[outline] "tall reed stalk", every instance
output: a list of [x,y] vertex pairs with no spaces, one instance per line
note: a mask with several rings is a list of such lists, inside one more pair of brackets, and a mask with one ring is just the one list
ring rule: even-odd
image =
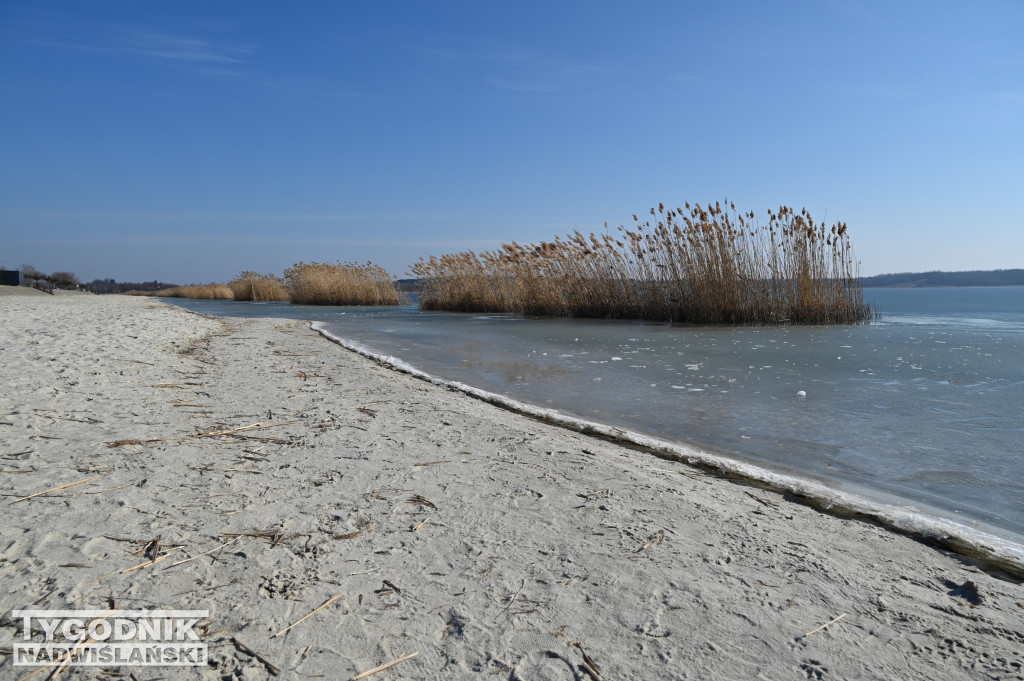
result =
[[232,290],[227,286],[223,284],[209,284],[211,285],[188,286],[179,286],[150,293],[150,295],[165,297],[173,297],[195,299],[218,300],[233,300],[233,295]]
[[300,262],[285,270],[284,277],[292,302],[297,304],[316,305],[397,305],[408,301],[407,296],[396,289],[390,275],[382,267],[369,263],[308,263]]
[[817,224],[805,209],[798,213],[785,205],[768,213],[768,224],[759,225],[753,212],[739,213],[731,202],[725,208],[718,202],[671,210],[660,204],[644,222],[635,214],[632,228],[618,227],[618,234],[573,234],[536,245],[506,244],[496,250],[479,253],[471,251],[422,259],[410,269],[423,282],[419,305],[424,309],[608,318],[624,318],[707,324],[839,324],[866,320],[872,312],[863,301],[858,266],[854,258],[845,223]]
[[278,277],[271,274],[262,274],[252,271],[243,271],[239,276],[227,284],[233,293],[235,300],[260,302],[265,301],[282,301],[290,299],[285,287],[284,282]]

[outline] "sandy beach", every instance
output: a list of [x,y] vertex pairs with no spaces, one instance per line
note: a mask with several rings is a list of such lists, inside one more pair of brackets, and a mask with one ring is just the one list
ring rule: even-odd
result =
[[[206,318],[150,299],[80,294],[0,296],[0,385],[0,585],[0,679],[21,679],[34,668],[14,667],[11,651],[22,631],[10,612],[20,609],[209,609],[203,629],[211,663],[198,668],[119,668],[108,677],[233,679],[290,678],[346,679],[417,652],[371,678],[637,679],[1024,679],[1024,584],[1006,571],[863,520],[828,515],[784,495],[528,418],[387,368],[327,340],[303,321]],[[70,667],[62,678],[99,678],[100,668]]]

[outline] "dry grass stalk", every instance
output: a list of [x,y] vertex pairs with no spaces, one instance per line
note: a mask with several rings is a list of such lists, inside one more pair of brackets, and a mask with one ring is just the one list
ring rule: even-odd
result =
[[128,554],[129,556],[146,555],[151,559],[152,559],[159,555],[161,547],[161,540],[162,536],[158,536],[155,538],[150,540],[134,541],[132,542],[140,545],[140,548]]
[[142,568],[149,567],[158,563],[162,562],[170,557],[175,552],[183,549],[185,547],[176,547],[166,551],[166,552],[148,561],[123,570],[119,574],[126,574]]
[[363,530],[358,530],[343,534],[339,534],[333,535],[333,538],[339,540],[346,540],[355,538],[363,534]]
[[374,668],[361,673],[353,677],[351,681],[359,681],[407,660],[411,659],[417,656],[420,652],[416,652],[404,655],[397,659]]
[[440,464],[450,463],[452,460],[437,460],[439,461],[435,461],[413,464],[417,467],[422,467]]
[[245,536],[270,540],[271,545],[276,545],[282,542],[287,536],[278,529],[263,531],[251,531],[238,533],[228,532],[221,532],[222,536],[227,537],[232,537],[236,538]]
[[194,299],[217,300],[230,300],[235,299],[232,290],[227,285],[221,284],[209,284],[211,285],[193,286],[183,286],[166,289],[150,294],[161,297],[172,297]]
[[778,504],[772,500],[768,498],[758,496],[748,491],[744,492],[753,499],[766,506],[774,508],[778,508]]
[[103,474],[63,485],[16,499],[10,503],[12,504],[31,499],[58,491],[66,489],[83,484],[105,477],[108,474]]
[[284,276],[291,300],[295,304],[314,305],[363,305],[384,306],[397,305],[407,302],[407,296],[397,290],[390,275],[381,267],[368,262],[364,264],[339,262],[335,264],[311,262],[300,262],[285,270]]
[[289,296],[282,279],[272,274],[263,274],[252,271],[243,271],[238,277],[226,284],[231,290],[235,300],[259,302],[288,300]]
[[584,659],[584,661],[581,666],[588,675],[595,681],[600,681],[601,677],[600,669],[596,662],[586,653],[580,641],[570,641],[567,645],[578,648]]
[[846,617],[848,613],[843,613],[825,624],[803,635],[801,638],[806,638],[824,629]]
[[275,665],[270,662],[265,658],[241,642],[236,637],[231,637],[231,641],[243,652],[251,656],[260,662],[275,676],[280,674],[281,670]]
[[449,254],[420,261],[410,269],[422,282],[420,308],[475,312],[505,312],[518,314],[635,319],[708,324],[829,324],[861,321],[871,317],[870,307],[863,303],[860,279],[845,224],[818,224],[805,209],[798,213],[785,205],[769,213],[767,225],[758,224],[753,212],[738,213],[733,204],[715,203],[671,210],[660,205],[644,223],[635,215],[633,228],[620,227],[617,234],[574,234],[537,245],[506,244],[494,251]]
[[328,600],[323,604],[289,626],[273,635],[271,638],[275,638],[280,636],[324,609],[345,595],[343,593],[339,593]]
[[429,521],[431,517],[427,517],[426,519],[416,524],[412,527],[412,531],[420,531]]
[[241,538],[237,536],[232,539],[219,545],[210,550],[190,558],[176,562],[167,567],[172,567],[186,563],[210,554],[231,544]]
[[659,544],[663,541],[664,537],[664,530],[662,529],[652,536],[649,540],[638,552],[642,552],[647,550]]
[[113,488],[109,488],[107,489],[90,492],[85,492],[85,494],[92,495],[101,494],[122,489],[133,486],[137,483],[133,482]]
[[139,445],[143,444],[143,441],[138,439],[123,439],[112,443],[108,443],[108,448],[113,448],[130,445]]
[[523,579],[520,588],[514,593],[505,597],[509,599],[509,603],[505,607],[498,615],[495,619],[501,615],[509,611],[512,606],[521,593],[525,585],[525,579]]
[[412,497],[406,500],[406,503],[425,506],[436,509],[436,505],[431,502],[421,495],[417,494]]
[[300,422],[300,418],[276,424],[269,424],[264,422],[260,422],[246,426],[232,429],[215,431],[209,431],[189,436],[140,440],[120,440],[107,446],[111,447],[117,447],[126,444],[146,444],[193,439],[199,439],[233,435],[254,430],[266,429],[288,425]]

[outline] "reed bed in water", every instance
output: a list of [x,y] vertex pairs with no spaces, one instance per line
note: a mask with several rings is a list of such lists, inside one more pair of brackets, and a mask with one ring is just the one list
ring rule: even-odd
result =
[[407,301],[407,296],[397,290],[389,274],[382,267],[369,263],[310,263],[300,262],[285,270],[284,277],[292,302],[297,304],[320,305],[397,305]]
[[191,286],[180,286],[149,293],[149,295],[164,297],[173,297],[195,299],[224,300],[232,300],[234,296],[231,289],[227,285],[221,284],[209,284],[211,285]]
[[536,245],[504,244],[500,249],[478,253],[470,251],[422,259],[411,268],[423,283],[419,306],[425,309],[648,320],[713,324],[834,324],[861,321],[871,317],[870,307],[863,302],[859,273],[845,223],[817,224],[805,209],[798,213],[786,205],[768,213],[768,224],[759,225],[753,212],[739,213],[731,202],[726,208],[717,203],[666,210],[663,204],[650,211],[651,218],[643,221],[635,214],[632,228],[619,227],[618,234],[584,235],[580,232]]
[[243,271],[239,276],[227,284],[233,293],[235,300],[259,302],[270,301],[282,301],[290,299],[282,279],[272,274],[263,274],[252,271]]

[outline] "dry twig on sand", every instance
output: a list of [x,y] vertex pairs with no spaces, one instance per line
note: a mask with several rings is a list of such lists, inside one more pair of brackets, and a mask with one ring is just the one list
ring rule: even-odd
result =
[[586,653],[580,641],[570,641],[567,645],[578,648],[583,656],[584,662],[580,665],[583,669],[593,681],[600,681],[601,677],[600,669],[596,662]]
[[279,675],[281,670],[276,666],[244,644],[234,637],[231,637],[231,641],[241,650],[254,658],[260,662],[274,675]]
[[344,593],[339,593],[331,598],[308,614],[287,627],[276,633],[270,638],[275,638],[284,634],[293,628],[329,606],[344,595]]
[[166,551],[163,555],[158,556],[144,563],[122,570],[120,574],[126,574],[142,568],[151,566],[163,561],[170,557],[173,552],[183,549],[185,547],[176,547]]
[[509,598],[509,602],[506,606],[498,615],[495,619],[509,610],[515,602],[525,586],[525,579],[523,579],[520,588],[516,592],[505,597],[505,598]]
[[96,480],[106,476],[108,474],[104,474],[84,479],[74,482],[52,488],[33,494],[16,499],[10,503],[12,504],[31,499],[65,489]]
[[221,532],[222,537],[232,537],[236,538],[244,536],[265,539],[269,540],[272,545],[277,545],[287,537],[279,528],[271,530],[259,531],[260,530],[241,532]]
[[231,544],[238,540],[241,536],[236,536],[227,542],[223,543],[216,547],[205,552],[187,559],[179,561],[167,567],[172,567],[189,562],[210,554]]
[[774,508],[778,508],[778,504],[772,500],[768,498],[758,496],[748,491],[744,492],[753,499],[766,506]]
[[374,668],[361,673],[353,677],[351,681],[358,681],[365,678],[412,658],[418,655],[419,651],[405,655],[397,659]]
[[431,502],[421,495],[417,494],[406,500],[406,503],[425,506],[436,509],[436,505]]
[[662,542],[664,538],[664,530],[662,529],[652,536],[649,540],[638,552],[639,553],[647,550],[652,547],[656,546]]
[[825,624],[805,634],[801,638],[806,638],[824,629],[846,617],[847,613],[843,613]]
[[116,447],[128,444],[149,444],[162,442],[179,441],[208,438],[223,436],[233,435],[254,430],[266,429],[288,425],[300,422],[300,418],[289,421],[273,424],[261,422],[237,428],[224,430],[209,431],[190,436],[186,436],[140,440],[119,440],[113,443],[108,444],[109,447]]
[[333,539],[343,540],[352,539],[359,536],[363,534],[363,530],[358,530],[343,534],[337,534],[333,535]]

